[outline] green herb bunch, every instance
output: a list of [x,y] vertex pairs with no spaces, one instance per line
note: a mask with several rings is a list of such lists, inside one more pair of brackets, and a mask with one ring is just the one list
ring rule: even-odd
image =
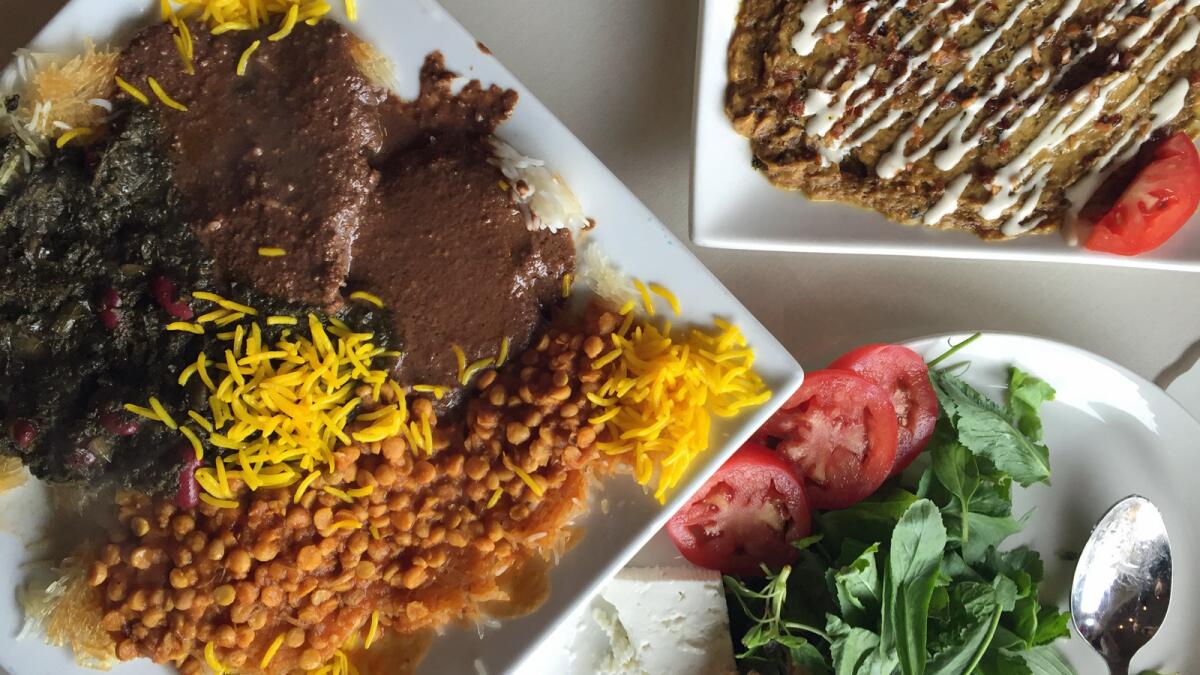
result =
[[1039,601],[1038,587],[1043,578],[1043,564],[1037,552],[1023,546],[1003,548],[1003,541],[1020,531],[1031,514],[1013,515],[1012,488],[1050,482],[1049,450],[1043,445],[1039,407],[1055,395],[1049,384],[1012,367],[1005,405],[998,405],[952,374],[955,368],[939,370],[933,368],[964,344],[931,363],[930,376],[941,407],[937,429],[925,452],[929,464],[915,485],[896,480],[856,506],[816,516],[816,535],[794,544],[805,551],[795,565],[768,571],[764,581],[746,582],[729,576],[725,580],[735,634],[743,630],[739,667],[765,675],[799,673],[849,675],[1058,675],[1072,672],[1052,645],[1069,634],[1069,615]]

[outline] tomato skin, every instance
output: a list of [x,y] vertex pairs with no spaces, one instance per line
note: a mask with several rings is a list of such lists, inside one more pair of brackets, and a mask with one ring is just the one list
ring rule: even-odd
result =
[[1085,243],[1088,250],[1127,256],[1137,255],[1159,247],[1174,235],[1190,218],[1200,204],[1200,155],[1188,134],[1179,132],[1162,142],[1154,149],[1151,161],[1137,174],[1116,203],[1094,226]]
[[896,412],[899,426],[895,463],[889,475],[894,477],[908,467],[925,448],[932,436],[938,419],[939,409],[937,398],[929,378],[928,367],[920,355],[901,345],[887,344],[871,344],[852,350],[834,361],[829,368],[853,371],[878,385],[889,393]]
[[774,570],[795,560],[801,552],[790,544],[811,533],[811,515],[802,482],[793,472],[790,465],[768,448],[750,441],[739,449],[668,522],[667,531],[678,550],[690,562],[698,566],[740,576],[762,576],[761,563]]
[[875,492],[887,477],[895,463],[898,431],[895,409],[885,390],[854,372],[828,369],[807,374],[803,384],[784,406],[762,427],[768,437],[778,440],[774,451],[790,462],[797,474],[804,477],[806,494],[815,509],[836,509],[851,506]]

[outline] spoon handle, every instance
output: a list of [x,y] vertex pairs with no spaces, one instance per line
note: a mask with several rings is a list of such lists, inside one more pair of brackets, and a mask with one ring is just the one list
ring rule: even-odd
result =
[[1108,663],[1110,675],[1129,675],[1129,660],[1121,660],[1117,661],[1109,661]]

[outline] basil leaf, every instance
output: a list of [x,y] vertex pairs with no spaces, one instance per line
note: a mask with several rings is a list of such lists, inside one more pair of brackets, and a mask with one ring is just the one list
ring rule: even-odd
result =
[[896,671],[897,663],[894,654],[888,654],[880,649],[880,636],[866,629],[852,627],[833,614],[827,617],[826,631],[831,639],[830,649],[835,675],[890,675]]
[[1071,634],[1070,627],[1070,613],[1062,612],[1053,607],[1041,607],[1037,615],[1037,629],[1031,641],[1033,645],[1038,646],[1047,645],[1062,638],[1069,638]]
[[1041,646],[1020,652],[1004,651],[1005,654],[1022,658],[1031,671],[1037,675],[1074,675],[1073,671],[1056,649],[1050,646]]
[[1009,372],[1010,377],[1007,398],[1010,415],[1018,429],[1033,441],[1041,441],[1043,432],[1039,411],[1043,404],[1054,399],[1056,392],[1048,383],[1012,366]]
[[870,542],[889,540],[896,525],[905,512],[917,499],[915,495],[903,489],[885,487],[869,498],[849,508],[820,513],[815,520],[818,531],[824,538],[822,545],[831,552],[844,551],[846,541],[863,542],[862,548],[838,560],[843,565],[858,557]]
[[954,375],[940,371],[932,371],[930,376],[938,397],[958,432],[960,442],[975,454],[991,460],[999,470],[1008,474],[1022,486],[1027,486],[1040,482],[1048,482],[1050,475],[1049,452],[1046,447],[1032,440],[1013,424],[1007,412],[971,388]]
[[973,455],[966,447],[958,443],[953,443],[935,447],[932,453],[932,471],[937,479],[958,501],[961,506],[962,521],[961,536],[964,540],[969,538],[969,503],[980,483],[978,466]]
[[918,500],[911,505],[897,524],[892,537],[884,586],[883,615],[880,646],[884,653],[896,652],[902,672],[906,675],[920,675],[924,672],[927,658],[928,612],[934,585],[939,575],[940,565],[947,539],[946,532],[939,509],[929,500]]
[[996,589],[991,585],[974,582],[964,582],[953,587],[951,613],[952,637],[942,640],[942,646],[929,662],[926,672],[930,675],[959,675],[970,671],[971,666],[975,665],[986,651],[1001,611]]
[[877,622],[881,601],[880,577],[876,563],[876,554],[880,548],[878,543],[872,545],[857,558],[854,562],[835,573],[834,582],[837,598],[843,619],[851,625],[859,627],[871,627]]

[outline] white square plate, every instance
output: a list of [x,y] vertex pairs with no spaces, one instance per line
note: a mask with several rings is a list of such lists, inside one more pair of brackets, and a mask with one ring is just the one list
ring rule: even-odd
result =
[[699,31],[691,193],[691,225],[693,242],[703,246],[741,249],[870,254],[1094,264],[1176,270],[1200,271],[1200,212],[1177,235],[1156,251],[1134,257],[1103,255],[1068,246],[1057,234],[1034,236],[1003,242],[986,242],[969,233],[908,227],[892,223],[876,212],[842,204],[812,202],[799,193],[785,191],[772,186],[763,174],[752,168],[749,141],[735,132],[724,110],[727,75],[727,50],[741,0],[703,0]]
[[[428,51],[442,50],[449,68],[465,76],[517,90],[521,97],[512,120],[501,127],[498,134],[526,155],[542,158],[563,175],[598,226],[592,236],[623,272],[670,287],[681,299],[684,314],[675,324],[709,324],[715,315],[737,323],[759,355],[755,366],[776,395],[773,403],[714,428],[711,450],[697,462],[666,505],[660,505],[625,476],[609,481],[603,495],[611,507],[606,515],[595,508],[582,524],[587,533],[582,542],[565,556],[551,577],[552,591],[547,603],[531,616],[509,621],[479,637],[474,630],[450,630],[435,642],[419,673],[475,673],[476,658],[491,675],[508,672],[575,607],[589,600],[603,582],[623,566],[682,503],[803,379],[800,367],[788,353],[681,243],[539,102],[495,58],[480,51],[474,38],[432,0],[359,0],[359,21],[350,28],[381,49],[395,64],[400,96],[416,93],[418,69]],[[0,496],[0,514],[10,521],[0,535],[0,672],[6,669],[13,675],[61,675],[78,672],[66,651],[31,641],[13,642],[21,619],[13,592],[23,577],[22,568],[45,494],[37,484]],[[88,36],[100,43],[118,40],[152,19],[153,0],[72,0],[37,37],[31,47],[43,51],[77,51]],[[117,675],[163,673],[163,669],[141,659],[115,668]]]

